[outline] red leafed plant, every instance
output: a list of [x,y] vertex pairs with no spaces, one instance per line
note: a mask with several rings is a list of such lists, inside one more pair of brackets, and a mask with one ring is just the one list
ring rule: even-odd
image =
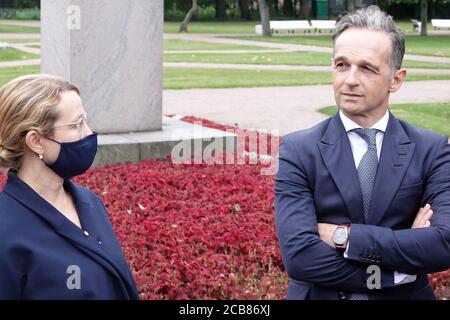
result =
[[[86,174],[76,178],[75,182],[89,188],[101,197],[107,208],[112,223],[134,275],[142,299],[284,299],[287,287],[287,277],[281,258],[275,233],[274,220],[273,195],[274,177],[261,175],[261,165],[205,165],[173,164],[170,159],[141,161],[137,164],[121,164],[90,169]],[[437,296],[443,299],[449,299],[450,271],[428,275]],[[220,125],[210,122],[208,126],[224,129]],[[3,173],[0,177],[1,186],[6,181]]]

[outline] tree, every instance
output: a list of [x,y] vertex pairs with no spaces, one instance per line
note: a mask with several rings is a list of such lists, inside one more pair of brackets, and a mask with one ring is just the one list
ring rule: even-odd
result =
[[224,21],[225,19],[226,11],[226,7],[225,0],[216,0],[215,3],[215,16],[217,20]]
[[249,9],[249,0],[239,0],[239,4],[241,15],[241,19],[248,20],[250,21],[251,19],[251,13]]
[[283,5],[283,13],[285,16],[289,16],[289,17],[294,15],[294,8],[292,0],[284,0]]
[[427,32],[428,10],[428,0],[421,0],[420,3],[421,29],[421,36],[427,36]]
[[300,18],[309,20],[311,18],[312,14],[312,0],[300,0]]
[[196,12],[198,9],[198,0],[192,0],[192,6],[191,8],[186,15],[185,19],[184,20],[181,24],[180,27],[179,32],[188,32],[188,25],[190,22],[192,17]]
[[350,12],[354,11],[355,9],[355,1],[353,0],[347,0],[347,11]]
[[269,37],[273,34],[271,34],[270,23],[270,17],[269,8],[266,2],[266,0],[258,0],[258,4],[261,22],[263,36],[265,36]]

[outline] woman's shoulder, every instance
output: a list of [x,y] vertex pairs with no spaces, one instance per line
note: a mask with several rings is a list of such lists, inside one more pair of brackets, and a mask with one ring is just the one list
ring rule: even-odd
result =
[[[17,200],[12,197],[3,190],[0,194],[0,225],[1,225],[11,220],[19,220],[24,217],[23,212],[28,210],[17,202]],[[11,214],[12,211],[15,214]]]
[[23,236],[23,232],[20,230],[26,231],[26,228],[29,228],[31,223],[30,216],[32,220],[34,215],[30,215],[30,211],[25,207],[21,205],[13,198],[6,193],[1,191],[0,196],[0,247],[4,247],[10,240],[14,239],[18,236]]

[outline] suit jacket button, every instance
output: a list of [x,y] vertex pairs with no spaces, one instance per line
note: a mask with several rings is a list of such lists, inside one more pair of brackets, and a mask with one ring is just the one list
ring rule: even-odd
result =
[[85,230],[84,233],[85,236],[88,237],[89,237],[89,235],[88,231]]

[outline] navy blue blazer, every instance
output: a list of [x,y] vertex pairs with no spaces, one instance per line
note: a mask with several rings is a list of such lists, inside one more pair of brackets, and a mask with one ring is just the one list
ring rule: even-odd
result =
[[[442,271],[450,267],[450,148],[447,137],[434,132],[415,127],[390,115],[383,142],[373,194],[373,202],[368,217],[368,221],[364,221],[362,194],[348,137],[338,114],[309,129],[292,133],[284,137],[280,148],[279,165],[275,186],[276,229],[283,260],[290,279],[287,299],[340,299],[346,297],[348,292],[366,292],[370,299],[435,299],[427,278],[427,273]],[[317,222],[337,224],[351,223],[348,259],[319,239]],[[430,203],[434,212],[430,228],[410,229],[420,207]],[[373,271],[367,270],[368,265],[378,265],[381,270],[381,290],[367,288],[367,280]],[[394,286],[394,271],[417,275],[417,280],[409,284]]]
[[77,186],[67,179],[63,185],[73,197],[82,227],[82,230],[65,217],[12,172],[10,170],[4,191],[0,195],[0,299],[138,299],[138,293],[133,278],[111,225],[104,206],[100,199],[90,190]]

